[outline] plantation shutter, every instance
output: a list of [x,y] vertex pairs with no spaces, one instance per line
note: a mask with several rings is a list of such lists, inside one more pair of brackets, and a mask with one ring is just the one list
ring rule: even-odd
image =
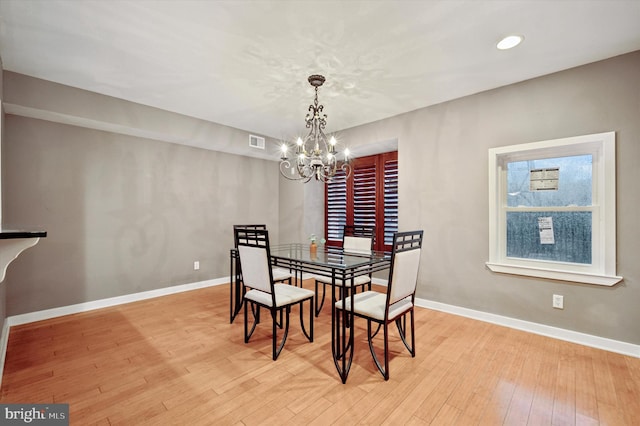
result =
[[354,159],[351,165],[352,169],[351,176],[347,180],[343,171],[338,171],[332,181],[326,184],[325,224],[327,245],[332,246],[341,246],[343,237],[342,233],[344,225],[369,226],[374,226],[376,230],[374,249],[381,251],[390,251],[392,242],[393,234],[398,231],[398,172],[397,151]]
[[393,159],[384,161],[384,250],[390,251],[393,243],[393,234],[398,231],[398,164],[397,155]]
[[343,227],[347,222],[347,183],[345,171],[339,170],[331,181],[326,186],[326,230],[327,234],[326,239],[328,245],[341,245]]
[[376,215],[377,197],[376,190],[377,186],[376,171],[376,163],[372,162],[359,165],[354,168],[353,173],[353,224],[357,226],[376,226]]

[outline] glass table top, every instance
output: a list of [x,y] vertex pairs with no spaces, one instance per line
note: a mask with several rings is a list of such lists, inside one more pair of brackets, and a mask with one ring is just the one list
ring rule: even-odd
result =
[[339,269],[346,269],[372,265],[380,263],[389,262],[391,258],[389,253],[373,251],[371,253],[349,252],[345,252],[342,248],[322,246],[318,246],[316,252],[312,253],[309,244],[304,244],[296,243],[294,244],[284,244],[271,246],[270,249],[272,257],[284,260],[301,262]]

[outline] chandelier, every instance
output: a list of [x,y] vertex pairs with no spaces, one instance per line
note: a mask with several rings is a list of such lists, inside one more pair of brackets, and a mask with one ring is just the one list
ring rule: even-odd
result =
[[304,139],[298,138],[295,145],[295,159],[290,162],[287,154],[290,148],[287,143],[282,143],[281,150],[280,172],[286,179],[308,182],[313,178],[322,182],[330,182],[338,170],[343,170],[348,178],[351,172],[349,152],[346,148],[343,153],[343,160],[339,162],[336,153],[336,139],[332,136],[328,141],[324,131],[327,115],[323,113],[323,105],[319,105],[318,98],[318,89],[325,81],[325,77],[321,75],[312,75],[307,78],[309,82],[315,89],[314,103],[309,106],[305,120],[309,133]]

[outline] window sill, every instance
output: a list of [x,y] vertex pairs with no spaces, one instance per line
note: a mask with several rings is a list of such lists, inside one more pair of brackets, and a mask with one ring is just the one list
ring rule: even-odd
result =
[[623,277],[592,274],[588,274],[570,271],[553,270],[549,269],[529,267],[486,262],[487,267],[493,272],[518,275],[574,282],[605,286],[612,286],[623,280]]

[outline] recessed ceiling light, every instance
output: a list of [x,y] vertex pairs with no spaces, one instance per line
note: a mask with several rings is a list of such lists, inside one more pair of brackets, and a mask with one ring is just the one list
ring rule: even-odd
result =
[[501,50],[505,50],[510,49],[518,45],[523,41],[524,37],[519,35],[511,35],[504,38],[500,41],[498,42],[496,47]]

